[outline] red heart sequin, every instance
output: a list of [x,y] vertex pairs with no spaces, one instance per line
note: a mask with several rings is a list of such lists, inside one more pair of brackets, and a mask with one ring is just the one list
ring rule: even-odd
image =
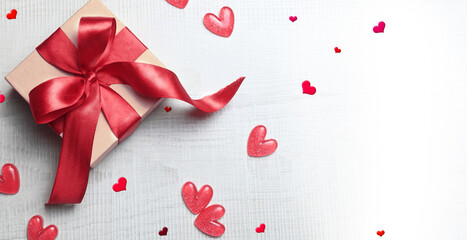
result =
[[6,15],[7,19],[16,19],[17,14],[17,10],[13,9],[12,8],[11,12]]
[[225,231],[225,226],[217,221],[219,219],[224,215],[225,211],[224,207],[220,205],[216,204],[215,204],[203,210],[198,216],[195,220],[195,226],[201,231],[206,234],[210,236],[217,237],[222,235]]
[[289,19],[291,22],[295,22],[298,18],[295,16],[290,16]]
[[166,227],[165,227],[161,230],[160,230],[158,234],[161,236],[166,236],[168,232],[168,228]]
[[167,2],[176,7],[181,9],[185,8],[189,1],[190,0],[166,0]]
[[210,31],[217,35],[224,37],[228,37],[232,34],[234,26],[234,14],[232,10],[228,7],[224,7],[220,10],[219,17],[219,18],[213,14],[209,13],[204,16],[203,22],[206,28]]
[[379,231],[377,231],[377,236],[378,234],[381,238],[385,233],[385,231],[383,230]]
[[262,125],[259,125],[254,128],[251,132],[248,140],[247,149],[248,155],[252,157],[263,157],[271,154],[275,152],[278,146],[278,145],[277,141],[273,139],[265,140],[266,135],[267,131],[266,127]]
[[32,217],[29,221],[27,229],[28,240],[52,240],[56,238],[58,234],[58,228],[54,225],[49,225],[48,227],[44,228],[43,227],[43,219],[41,216],[37,215]]
[[260,226],[256,228],[256,232],[259,233],[263,233],[265,230],[265,224],[263,223],[261,224],[260,225]]
[[166,107],[168,106],[164,107],[164,110],[167,112],[169,112],[173,109],[170,107]]
[[313,85],[312,87],[309,81],[304,81],[302,84],[303,93],[306,94],[314,95],[316,93],[316,89]]
[[373,31],[376,33],[384,33],[385,26],[385,22],[381,21],[382,22],[379,22],[377,26],[374,26]]
[[334,48],[335,52],[336,53],[340,53],[341,51],[342,50],[337,47]]
[[197,214],[207,207],[212,198],[213,194],[213,190],[210,185],[206,185],[202,186],[199,192],[198,192],[196,187],[194,183],[190,182],[188,182],[183,185],[182,190],[182,196],[185,203],[187,207],[193,214]]
[[[3,94],[0,94],[0,103],[3,103],[5,99],[5,96]],[[1,90],[0,92],[1,93]]]
[[115,183],[112,188],[115,192],[119,192],[125,190],[126,190],[127,180],[126,178],[122,177],[118,179],[118,183]]
[[5,164],[2,168],[2,175],[0,175],[0,193],[9,194],[14,194],[18,193],[20,186],[20,179],[19,172],[16,167],[12,164],[7,163],[9,164]]

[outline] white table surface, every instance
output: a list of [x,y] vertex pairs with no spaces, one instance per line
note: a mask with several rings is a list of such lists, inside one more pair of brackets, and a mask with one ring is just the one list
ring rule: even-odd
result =
[[[184,10],[177,9],[163,0],[102,0],[106,5],[187,85],[192,96],[197,97],[216,91],[241,76],[247,77],[235,98],[225,109],[210,115],[195,111],[187,104],[169,99],[139,126],[136,132],[109,155],[90,174],[89,185],[83,203],[75,206],[44,206],[52,187],[61,145],[60,139],[46,126],[36,125],[26,102],[4,81],[0,81],[0,90],[7,100],[0,104],[0,165],[10,162],[18,167],[21,177],[21,192],[12,196],[0,194],[0,239],[25,239],[28,220],[36,214],[43,215],[46,225],[55,224],[59,229],[59,239],[211,239],[193,226],[195,217],[186,208],[180,195],[182,184],[191,180],[199,187],[207,183],[215,189],[211,204],[222,204],[227,212],[220,221],[227,227],[222,239],[309,239],[338,240],[467,239],[467,123],[467,0],[254,0],[191,0]],[[39,44],[84,4],[87,0],[2,0],[0,4],[0,72],[4,77]],[[248,157],[246,151],[247,138],[252,128],[260,123],[268,128],[267,138],[275,138],[280,145],[272,156],[257,159]],[[216,14],[223,5],[234,9],[236,24],[232,36],[226,39],[212,34],[203,26],[202,17],[209,12]],[[113,193],[112,186],[122,175],[128,179],[128,191]],[[301,82],[308,79],[318,90],[314,96],[301,94]],[[375,34],[371,29],[381,20],[386,22],[385,34]],[[3,16],[13,8],[18,10],[18,19],[9,21]],[[266,232],[258,235],[254,229],[261,223],[266,223]],[[164,226],[168,227],[168,236],[160,237],[157,233]],[[387,233],[381,238],[375,233],[383,229]],[[170,106],[174,109],[167,114],[162,106]],[[288,19],[291,15],[299,17],[293,24]],[[343,50],[340,54],[333,53],[336,46]]]

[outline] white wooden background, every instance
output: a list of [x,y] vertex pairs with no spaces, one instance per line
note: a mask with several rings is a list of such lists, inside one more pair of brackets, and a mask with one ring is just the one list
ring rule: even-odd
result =
[[[0,90],[7,100],[0,104],[0,165],[10,162],[17,166],[21,175],[21,191],[14,196],[0,195],[0,239],[25,239],[28,220],[35,214],[43,215],[46,224],[56,224],[59,229],[59,239],[211,239],[193,226],[195,217],[186,208],[181,197],[181,187],[187,181],[193,181],[198,187],[209,183],[214,189],[213,203],[223,204],[227,212],[220,221],[227,227],[222,239],[309,239],[338,240],[467,239],[467,126],[467,0],[265,0],[191,0],[185,10],[178,9],[161,0],[102,0],[106,5],[171,69],[189,86],[189,91],[195,98],[213,92],[241,76],[247,77],[234,100],[222,111],[209,115],[196,112],[187,104],[168,100],[139,126],[137,131],[115,150],[96,168],[91,171],[87,193],[82,204],[74,206],[44,206],[52,186],[60,150],[60,139],[48,127],[35,124],[27,104],[5,81],[0,81]],[[40,43],[84,4],[87,0],[1,0],[0,5],[0,74],[5,76]],[[246,145],[250,130],[259,123],[268,127],[268,137],[277,139],[280,148],[270,157],[256,159],[247,156]],[[236,24],[232,36],[226,39],[212,34],[201,24],[204,13],[217,13],[222,6],[230,6],[235,12]],[[121,175],[128,179],[127,192],[114,193],[111,187]],[[301,83],[308,79],[318,89],[315,96],[301,94]],[[372,27],[382,20],[386,22],[385,34],[373,34]],[[9,21],[4,17],[13,7],[18,10],[17,19]],[[266,232],[258,235],[254,229],[261,223],[266,223]],[[157,233],[166,225],[169,235],[160,238]],[[299,17],[295,24],[288,20],[290,15]],[[377,230],[387,231],[382,238],[376,235]],[[162,106],[172,106],[172,112],[166,113]],[[333,50],[337,45],[343,52],[336,55]]]

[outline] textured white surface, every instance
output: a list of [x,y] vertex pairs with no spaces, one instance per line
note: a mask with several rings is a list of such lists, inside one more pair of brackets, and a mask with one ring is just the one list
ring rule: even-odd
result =
[[[241,76],[248,77],[234,100],[222,111],[209,115],[193,111],[187,104],[170,100],[162,104],[174,108],[168,114],[161,107],[141,124],[137,131],[91,171],[87,193],[81,206],[44,206],[52,186],[60,149],[60,139],[48,127],[35,124],[27,104],[5,81],[0,81],[0,90],[7,100],[0,104],[0,166],[10,161],[19,168],[22,184],[19,194],[12,196],[0,195],[0,239],[25,239],[27,222],[35,214],[43,215],[46,224],[58,225],[60,239],[211,239],[195,229],[193,216],[185,207],[180,194],[182,184],[192,180],[198,187],[208,183],[215,189],[211,204],[222,204],[227,210],[221,221],[227,229],[221,239],[321,239],[326,240],[399,239],[466,239],[467,209],[467,103],[465,95],[467,91],[467,2],[462,0],[386,0],[257,0],[253,1],[211,0],[191,0],[183,11],[161,0],[102,0],[170,69],[189,85],[189,91],[195,98],[214,91]],[[0,4],[0,73],[5,76],[40,43],[84,4],[87,0],[2,0]],[[257,160],[246,155],[246,143],[250,130],[259,123],[268,127],[268,137],[278,139],[279,148],[273,155]],[[201,23],[206,12],[217,13],[225,4],[235,11],[236,23],[232,36],[226,39],[211,34]],[[315,96],[301,95],[302,80],[309,80],[318,88]],[[128,179],[128,191],[117,193],[110,188],[122,175]],[[385,34],[373,34],[372,27],[382,20],[386,22]],[[18,9],[18,18],[8,22],[4,16],[12,8]],[[266,223],[266,232],[258,235],[254,229],[261,223]],[[169,235],[161,238],[156,233],[166,225]],[[290,15],[299,16],[294,24],[287,19]],[[387,232],[381,239],[375,232],[383,229]],[[342,53],[334,54],[335,45],[342,49]]]

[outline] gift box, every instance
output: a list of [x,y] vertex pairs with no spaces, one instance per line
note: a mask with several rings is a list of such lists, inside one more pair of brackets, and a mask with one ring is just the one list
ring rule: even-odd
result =
[[139,41],[137,37],[98,0],[91,0],[78,11],[11,72],[5,78],[30,105],[35,121],[40,124],[49,124],[63,139],[59,165],[49,204],[80,203],[85,193],[90,166],[94,167],[113,149],[136,129],[141,120],[147,117],[161,102],[164,98],[175,98],[186,102],[205,112],[214,112],[226,105],[235,94],[244,78],[239,79],[230,85],[216,93],[197,100],[191,99],[174,73],[169,70]]

